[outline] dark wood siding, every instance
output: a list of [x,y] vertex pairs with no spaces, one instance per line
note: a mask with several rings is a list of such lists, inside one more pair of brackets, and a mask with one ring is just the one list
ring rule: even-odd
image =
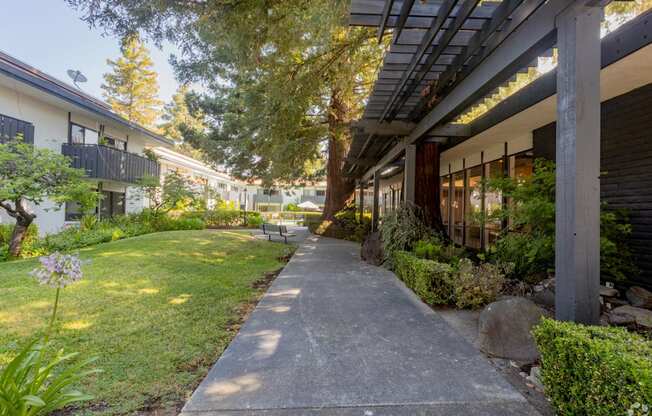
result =
[[415,205],[419,206],[423,210],[426,221],[431,225],[436,225],[441,224],[441,216],[439,200],[440,186],[439,176],[440,170],[439,162],[440,158],[439,143],[423,143],[417,146],[415,168],[416,172],[415,179]]
[[25,143],[34,144],[34,126],[32,123],[0,114],[0,144],[14,138],[19,134],[22,134]]
[[[642,272],[639,282],[652,287],[652,83],[645,86],[602,103],[601,120],[601,199],[607,202],[609,207],[627,209],[633,229],[630,243]],[[555,160],[555,122],[533,131],[534,152],[536,157],[544,157]]]

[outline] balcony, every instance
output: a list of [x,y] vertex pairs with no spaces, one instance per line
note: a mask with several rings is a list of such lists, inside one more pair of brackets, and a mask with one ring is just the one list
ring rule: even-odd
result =
[[160,170],[158,163],[139,155],[101,145],[69,144],[62,144],[62,154],[71,158],[73,167],[86,170],[87,177],[126,183],[136,183],[142,178],[148,176],[158,177]]
[[302,195],[301,198],[301,203],[306,202],[311,202],[317,205],[322,206],[325,204],[325,195]]

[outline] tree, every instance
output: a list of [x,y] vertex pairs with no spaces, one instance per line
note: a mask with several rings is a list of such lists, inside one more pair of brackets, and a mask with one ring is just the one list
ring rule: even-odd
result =
[[70,160],[66,157],[48,149],[36,148],[23,142],[21,138],[17,138],[0,145],[0,205],[16,222],[12,234],[9,246],[9,252],[12,257],[18,257],[21,252],[23,241],[27,233],[28,228],[37,216],[30,210],[29,205],[39,205],[49,198],[58,208],[65,202],[70,200],[83,182],[84,171],[70,167]]
[[157,97],[159,89],[156,72],[152,70],[153,62],[149,55],[149,51],[145,47],[137,34],[131,34],[124,37],[121,46],[122,56],[115,60],[108,59],[107,62],[112,71],[103,75],[105,83],[101,86],[104,91],[104,96],[115,112],[119,114],[128,120],[146,127],[153,128],[160,114],[160,107],[162,103]]
[[150,204],[150,208],[155,214],[166,213],[175,209],[182,209],[186,207],[196,205],[199,201],[199,196],[188,179],[176,171],[172,171],[166,175],[161,184],[158,177],[144,177],[139,184],[142,194],[146,197]]
[[347,27],[348,0],[283,0],[268,2],[249,0],[234,2],[158,2],[154,5],[145,0],[67,0],[71,5],[83,11],[88,22],[120,34],[140,27],[156,40],[166,39],[177,43],[185,54],[173,61],[179,77],[185,81],[203,81],[207,93],[190,97],[190,107],[202,109],[210,123],[207,133],[187,139],[202,148],[214,159],[225,163],[235,175],[245,179],[262,179],[267,183],[279,182],[290,183],[303,180],[318,179],[326,172],[327,186],[324,216],[331,219],[352,197],[355,183],[341,171],[350,142],[349,124],[359,117],[386,45],[378,45],[371,29]]
[[184,138],[184,130],[201,134],[205,129],[203,122],[201,113],[197,114],[191,114],[186,103],[186,96],[189,91],[187,83],[179,87],[177,91],[172,97],[172,101],[165,105],[162,119],[165,121],[159,126],[161,131],[166,137],[182,142]]

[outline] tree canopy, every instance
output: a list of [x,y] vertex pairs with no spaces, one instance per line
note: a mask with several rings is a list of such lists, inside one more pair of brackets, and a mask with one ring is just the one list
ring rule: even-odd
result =
[[162,117],[163,123],[159,126],[162,133],[167,137],[175,140],[180,143],[184,138],[184,131],[188,131],[195,135],[204,133],[205,127],[203,121],[203,115],[200,111],[195,114],[191,114],[186,103],[186,96],[189,92],[189,88],[187,84],[181,85],[173,96],[171,102],[165,105]]
[[373,32],[363,28],[349,28],[347,22],[349,1],[343,0],[312,0],[181,2],[151,2],[144,0],[67,0],[70,4],[84,12],[85,21],[124,36],[139,27],[157,41],[170,40],[179,46],[184,55],[171,59],[182,82],[201,82],[204,92],[190,96],[190,110],[203,112],[209,125],[205,134],[194,135],[188,139],[204,149],[210,157],[227,166],[235,176],[285,183],[324,178],[326,172],[328,183],[325,213],[329,216],[342,207],[353,191],[353,182],[342,174],[341,170],[350,141],[348,123],[359,117],[385,48],[377,43]]
[[146,127],[153,128],[160,114],[160,107],[162,103],[158,98],[158,74],[152,69],[153,63],[148,51],[137,34],[129,34],[124,37],[121,46],[122,56],[115,60],[108,59],[107,63],[111,68],[111,72],[104,74],[104,82],[101,87],[104,91],[104,95],[114,111],[128,120]]

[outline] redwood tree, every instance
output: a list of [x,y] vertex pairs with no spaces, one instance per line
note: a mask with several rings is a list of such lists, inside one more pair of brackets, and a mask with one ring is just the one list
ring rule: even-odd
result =
[[203,149],[213,160],[230,168],[235,175],[245,179],[262,179],[265,183],[292,184],[327,178],[326,217],[332,217],[352,196],[354,185],[342,172],[343,160],[350,144],[349,122],[359,117],[386,46],[377,44],[374,32],[368,29],[347,27],[349,0],[289,0],[265,1],[255,0],[199,2],[183,1],[151,2],[147,0],[67,0],[72,6],[83,12],[85,21],[121,36],[127,35],[138,27],[156,41],[168,40],[179,46],[182,56],[171,59],[182,82],[202,82],[204,88],[201,94],[190,94],[187,98],[191,111],[203,114],[208,127],[206,131],[184,131],[184,138]]

